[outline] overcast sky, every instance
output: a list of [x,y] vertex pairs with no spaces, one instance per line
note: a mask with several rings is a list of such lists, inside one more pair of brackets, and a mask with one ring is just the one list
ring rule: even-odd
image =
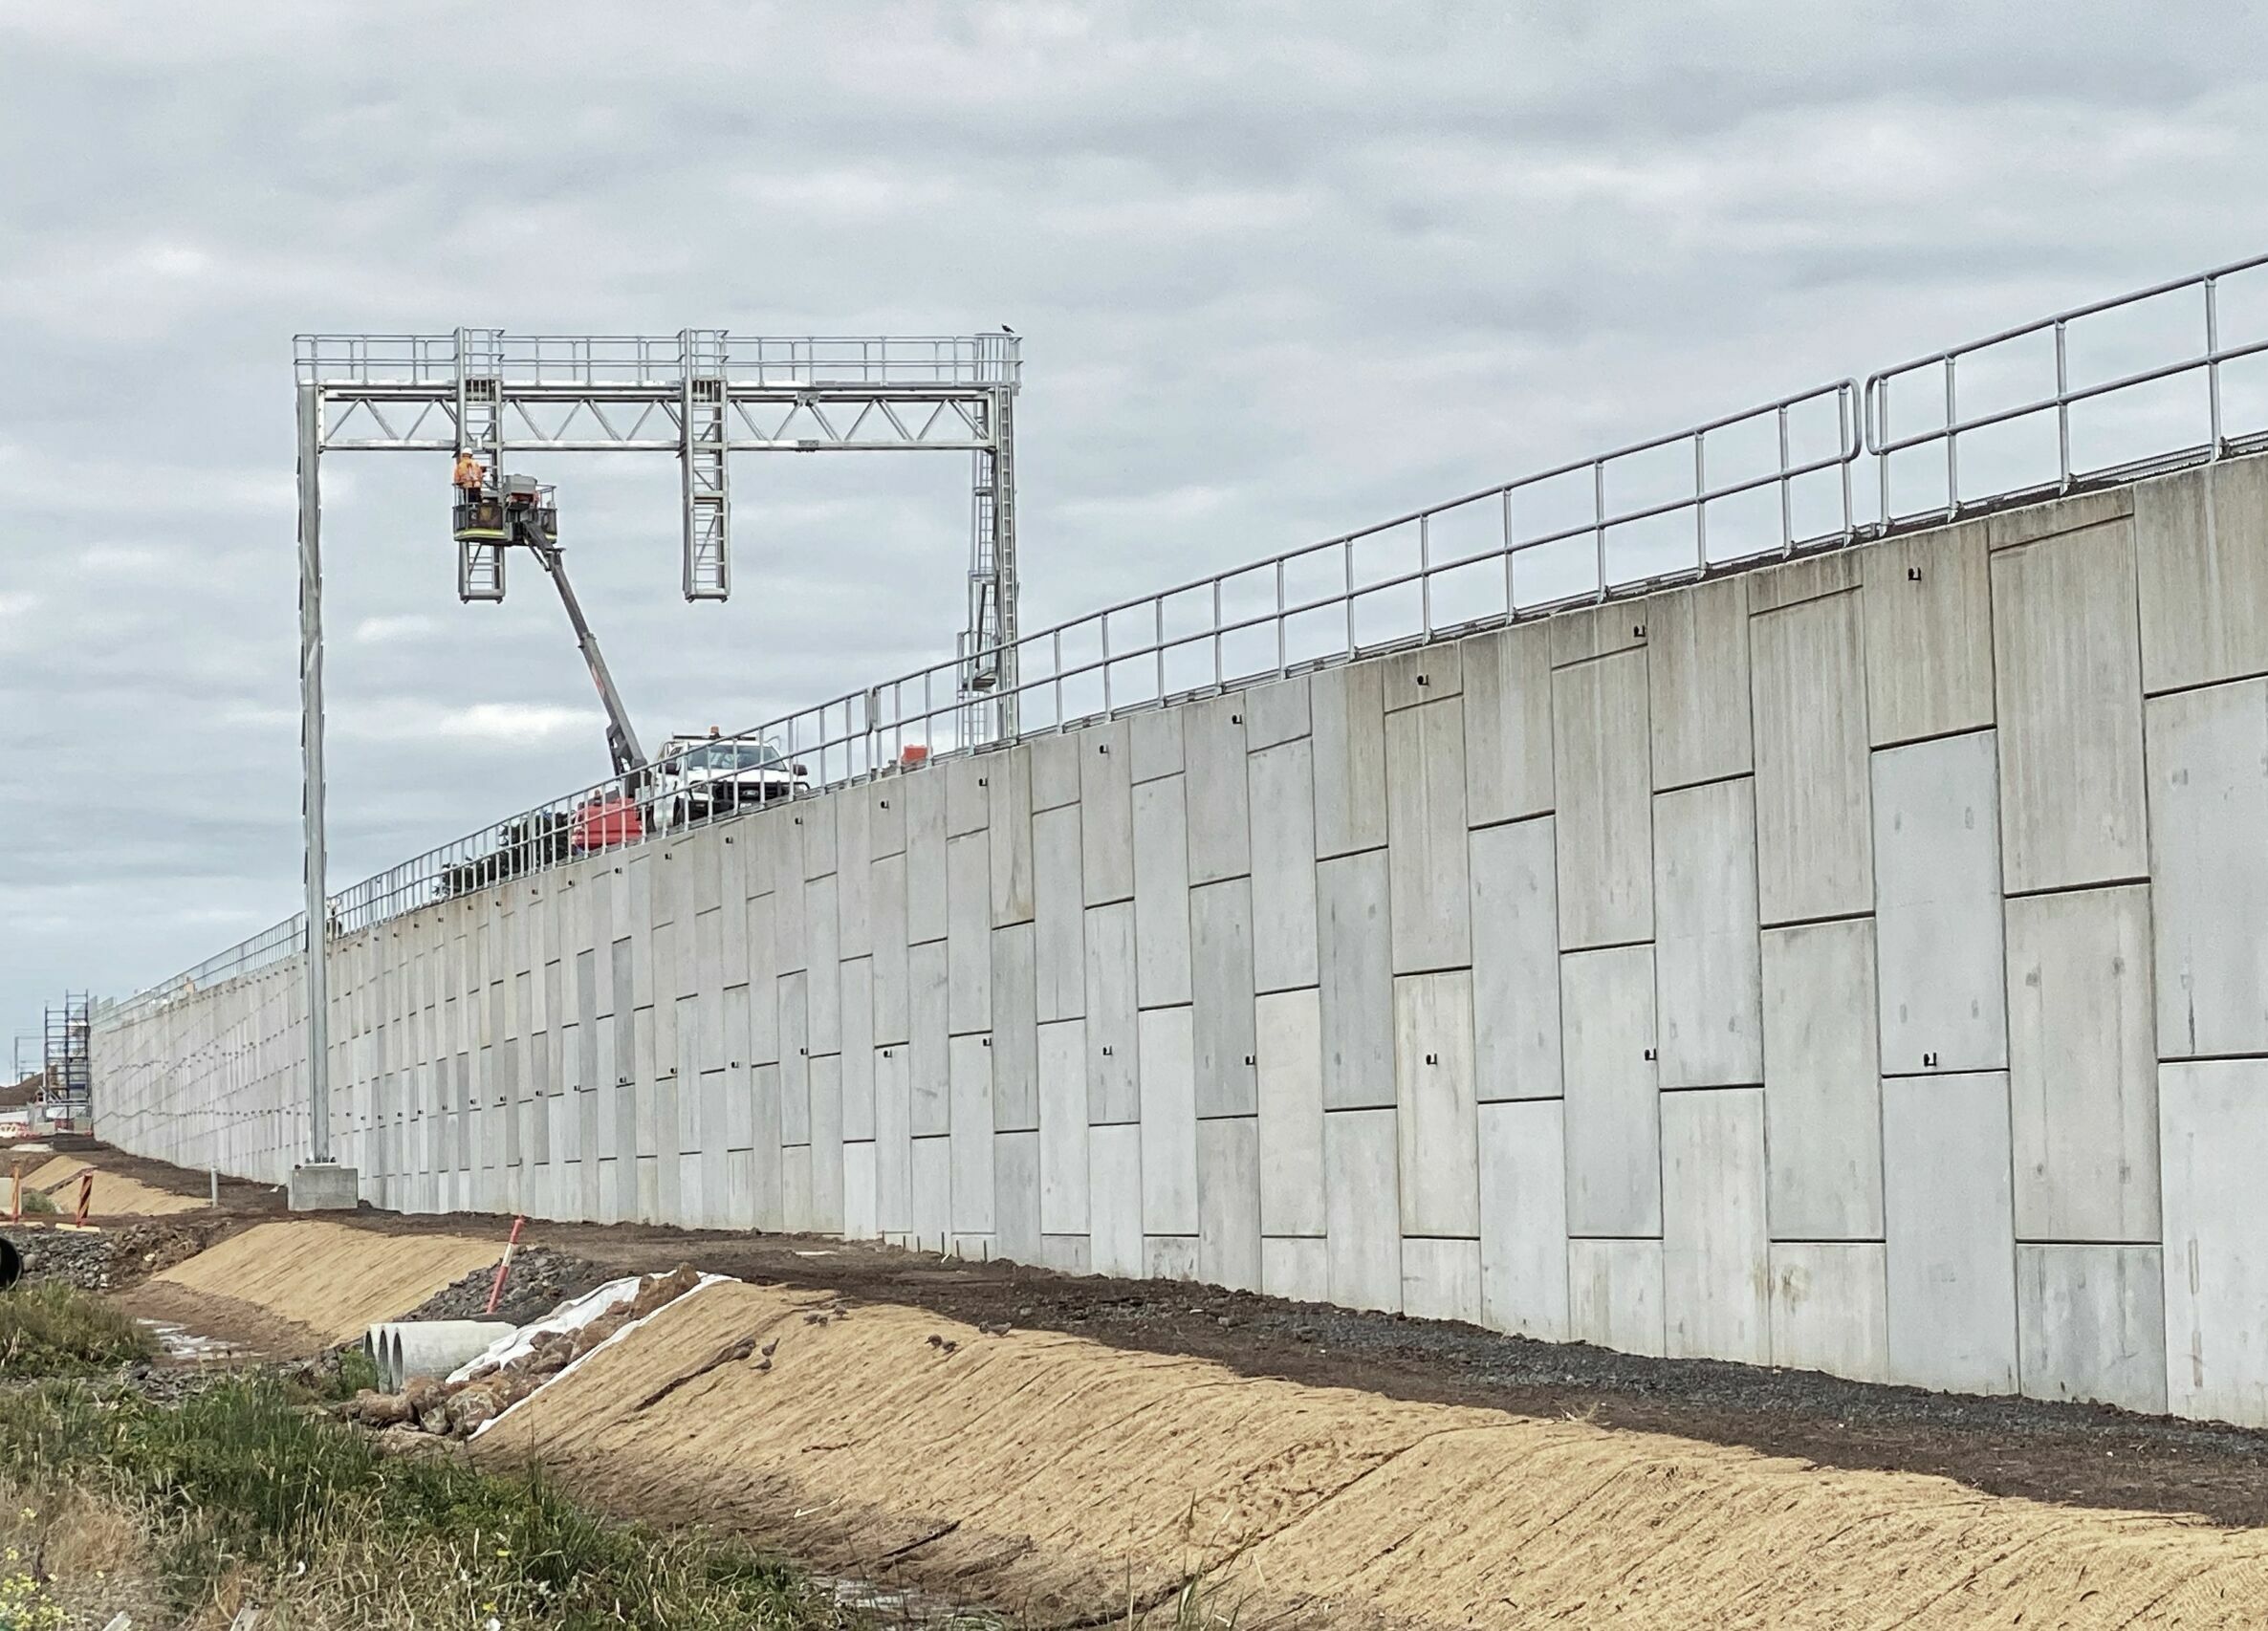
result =
[[[2268,249],[2263,13],[2204,4],[1584,5],[367,5],[0,0],[0,1045],[67,986],[124,995],[286,916],[299,893],[291,337],[299,330],[818,333],[1019,331],[1027,365],[1019,417],[1026,625],[2139,284]],[[722,609],[679,600],[675,464],[666,458],[555,460],[579,584],[643,732],[750,724],[951,653],[969,546],[964,458],[743,458],[735,464],[736,597]],[[327,464],[334,887],[605,771],[603,742],[556,605],[531,583],[502,608],[456,604],[442,456],[363,455]]]

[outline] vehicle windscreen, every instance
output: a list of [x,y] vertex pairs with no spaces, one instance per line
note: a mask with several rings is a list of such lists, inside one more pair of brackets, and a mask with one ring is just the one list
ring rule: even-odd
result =
[[676,760],[685,771],[713,773],[727,773],[774,768],[781,765],[782,757],[777,749],[770,744],[760,743],[712,742],[693,747]]

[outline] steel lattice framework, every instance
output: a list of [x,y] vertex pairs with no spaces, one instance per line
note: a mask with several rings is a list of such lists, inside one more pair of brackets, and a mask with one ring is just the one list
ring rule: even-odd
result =
[[[447,335],[305,335],[296,337],[302,717],[307,913],[305,924],[312,1160],[330,1161],[327,1106],[327,997],[320,537],[320,465],[324,453],[373,451],[477,453],[501,476],[511,454],[556,452],[665,452],[681,460],[683,520],[682,593],[688,601],[725,599],[731,592],[731,454],[747,452],[947,451],[971,455],[974,473],[967,628],[961,637],[958,685],[975,739],[1014,735],[1018,692],[1013,406],[1020,377],[1019,341],[1011,334],[953,337],[739,337],[718,329],[686,329],[673,336],[525,336],[464,327]],[[475,579],[500,562],[462,563]]]

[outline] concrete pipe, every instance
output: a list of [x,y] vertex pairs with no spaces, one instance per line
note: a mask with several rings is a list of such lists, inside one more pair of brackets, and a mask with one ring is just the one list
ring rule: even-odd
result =
[[400,1393],[413,1377],[442,1379],[504,1337],[513,1335],[518,1328],[511,1322],[469,1320],[397,1321],[373,1328],[372,1337],[381,1347],[376,1356],[382,1389]]

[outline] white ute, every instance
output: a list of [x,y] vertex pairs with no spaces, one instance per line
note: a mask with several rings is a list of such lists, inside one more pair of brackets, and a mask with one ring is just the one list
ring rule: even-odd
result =
[[712,728],[709,735],[669,737],[647,770],[651,787],[646,799],[654,831],[676,831],[715,817],[752,810],[810,791],[804,766],[789,762],[774,744],[743,738],[724,738]]

